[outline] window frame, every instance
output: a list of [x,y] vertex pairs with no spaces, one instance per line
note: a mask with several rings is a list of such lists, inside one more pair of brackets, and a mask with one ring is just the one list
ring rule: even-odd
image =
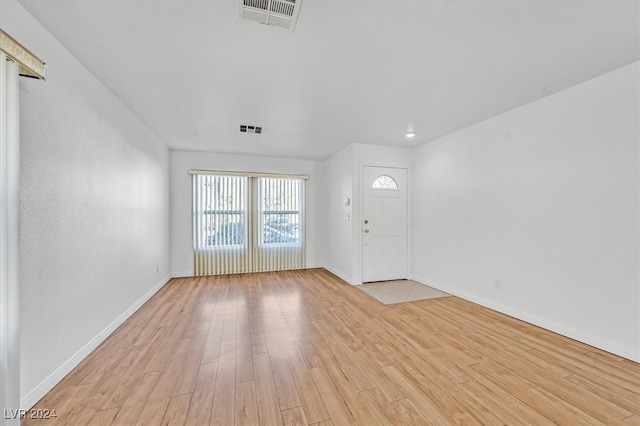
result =
[[[302,232],[304,231],[302,222],[303,210],[302,184],[300,179],[294,179],[286,177],[281,178],[277,177],[260,177],[258,180],[258,204],[257,208],[259,217],[258,219],[257,240],[258,246],[264,248],[289,247],[301,247],[303,244]],[[265,197],[265,185],[264,183],[266,179],[285,181],[291,182],[293,188],[295,192],[296,205],[297,209],[293,210],[287,209],[276,209],[266,210],[264,205]],[[298,218],[294,225],[298,228],[295,241],[271,242],[265,242],[264,234],[266,223],[265,218],[270,215],[294,215]],[[277,233],[283,233],[276,228],[270,227]]]
[[[397,182],[392,176],[386,175],[379,175],[373,182],[371,186],[372,191],[373,190],[399,190],[399,188]],[[391,183],[393,183],[394,187],[384,186],[382,185],[389,185],[389,182],[382,183],[381,179],[384,179],[382,178],[386,178],[390,179]],[[378,183],[381,186],[374,186]]]

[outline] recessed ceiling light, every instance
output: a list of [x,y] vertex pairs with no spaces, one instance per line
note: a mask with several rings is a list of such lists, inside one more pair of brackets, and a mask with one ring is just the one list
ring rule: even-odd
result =
[[414,132],[407,132],[405,136],[408,138],[412,138],[416,136],[418,134]]

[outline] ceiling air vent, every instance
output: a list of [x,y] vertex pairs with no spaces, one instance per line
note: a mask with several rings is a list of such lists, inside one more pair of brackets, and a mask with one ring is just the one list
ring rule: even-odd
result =
[[240,132],[243,133],[250,133],[261,134],[262,130],[262,127],[260,126],[247,125],[241,124],[240,127]]
[[242,7],[242,15],[243,19],[254,21],[269,25],[281,27],[293,30],[297,19],[301,0],[240,0]]

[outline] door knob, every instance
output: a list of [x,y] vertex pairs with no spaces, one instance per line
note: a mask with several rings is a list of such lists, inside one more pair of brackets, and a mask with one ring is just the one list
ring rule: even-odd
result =
[[369,222],[369,221],[365,219],[364,222],[366,224],[370,223]]
[[368,229],[364,229],[364,233],[368,233],[371,231]]

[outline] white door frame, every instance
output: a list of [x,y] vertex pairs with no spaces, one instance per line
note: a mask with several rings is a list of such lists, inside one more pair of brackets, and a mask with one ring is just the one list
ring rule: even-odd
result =
[[408,280],[412,278],[412,264],[411,266],[412,253],[411,249],[412,243],[411,227],[412,221],[412,198],[411,189],[412,185],[411,176],[411,170],[408,164],[385,164],[366,162],[359,162],[354,171],[354,175],[358,177],[353,181],[353,202],[355,209],[352,231],[356,237],[353,240],[353,280],[354,284],[359,285],[363,284],[363,235],[362,231],[363,217],[363,196],[362,192],[363,172],[364,167],[377,167],[401,169],[407,170],[407,275]]

